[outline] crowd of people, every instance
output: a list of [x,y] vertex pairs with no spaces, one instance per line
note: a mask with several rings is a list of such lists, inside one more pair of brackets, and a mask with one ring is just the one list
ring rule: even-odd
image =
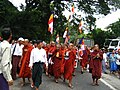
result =
[[[40,85],[42,82],[42,77],[43,69],[47,77],[54,77],[54,79],[55,83],[59,83],[59,79],[63,79],[64,83],[67,79],[68,81],[68,87],[73,88],[72,80],[75,75],[75,70],[77,67],[77,63],[80,63],[81,70],[80,68],[80,71],[82,75],[88,66],[89,66],[89,72],[92,73],[92,78],[93,80],[92,85],[94,86],[99,85],[98,81],[101,77],[101,75],[102,71],[106,72],[105,69],[107,56],[106,51],[104,50],[99,49],[99,45],[97,44],[90,48],[84,45],[85,46],[79,45],[75,46],[73,43],[65,44],[61,44],[57,43],[57,44],[53,41],[52,41],[48,44],[40,40],[37,40],[32,43],[27,39],[23,39],[21,36],[17,41],[13,40],[11,44],[9,43],[12,38],[12,34],[10,30],[6,29],[5,28],[2,32],[2,36],[3,40],[0,44],[0,89],[3,90],[9,90],[9,85],[12,85],[14,80],[16,80],[18,77],[22,79],[21,86],[25,86],[26,77],[31,84],[31,87],[36,89],[37,90],[38,90]],[[114,64],[116,64],[117,59],[119,63],[120,51],[120,50],[119,50],[117,55],[114,55],[114,50],[113,53],[109,55],[110,63],[110,68],[111,72],[113,72],[117,69],[115,68]],[[118,64],[119,68],[120,68],[120,67]],[[102,69],[103,66],[103,71]]]
[[107,74],[109,72],[107,72],[109,69],[110,73],[111,74],[117,75],[117,76],[120,80],[120,49],[117,50],[117,49],[112,50],[112,52],[110,52],[106,49],[103,49],[103,56],[102,65],[102,69],[103,73]]

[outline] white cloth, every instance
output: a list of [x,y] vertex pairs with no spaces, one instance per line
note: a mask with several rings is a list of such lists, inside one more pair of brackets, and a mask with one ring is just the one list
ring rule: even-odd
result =
[[[25,45],[19,45],[19,43],[15,43],[15,44],[11,46],[11,50],[13,55],[20,56],[22,56],[23,51],[22,50],[24,46]],[[14,53],[13,54],[14,47],[15,49]],[[15,46],[16,44],[16,48]]]
[[116,64],[119,65],[120,65],[120,55],[118,54],[117,53],[117,57]]
[[46,66],[48,66],[47,59],[46,51],[42,48],[41,49],[35,48],[31,51],[30,60],[29,67],[32,67],[33,65],[33,63],[38,62],[42,62],[46,64]]
[[66,38],[67,32],[66,30],[63,35],[63,38]]
[[[11,61],[11,46],[8,41],[4,40],[4,41],[0,43],[0,54],[1,58],[0,63],[0,75],[2,73],[7,81],[11,81],[12,80],[11,73],[12,66]],[[1,53],[2,53],[5,52],[4,53],[2,56]],[[5,50],[6,51],[4,51],[4,50]]]

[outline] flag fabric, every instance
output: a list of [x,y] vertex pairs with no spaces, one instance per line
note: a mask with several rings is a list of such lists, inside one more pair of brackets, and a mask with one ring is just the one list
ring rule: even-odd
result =
[[84,37],[82,37],[79,42],[78,44],[80,44],[82,50],[86,50],[85,49]]
[[68,27],[67,27],[63,35],[63,38],[66,38],[68,31]]
[[60,42],[59,35],[57,33],[56,39],[56,43],[59,44]]
[[74,13],[74,5],[73,3],[71,10],[71,12],[68,18],[68,22],[69,21]]
[[82,33],[82,21],[80,21],[79,28],[79,32]]
[[52,13],[49,19],[48,24],[49,28],[48,26],[48,30],[52,35],[53,33],[53,15]]
[[84,45],[84,37],[82,37],[79,42],[78,44],[82,45],[83,43]]
[[71,14],[74,14],[74,4],[72,5]]
[[70,33],[69,35],[68,31],[65,39],[64,44],[68,44],[70,39]]

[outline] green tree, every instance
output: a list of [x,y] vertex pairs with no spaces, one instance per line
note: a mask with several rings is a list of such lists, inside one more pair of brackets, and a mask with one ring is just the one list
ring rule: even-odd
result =
[[105,31],[104,31],[99,28],[94,30],[93,30],[92,34],[95,44],[99,44],[100,48],[101,46],[102,48],[105,41],[106,36]]
[[110,33],[113,33],[111,34],[115,37],[114,38],[120,37],[120,30],[119,32],[120,28],[120,19],[114,23],[110,24],[107,28]]

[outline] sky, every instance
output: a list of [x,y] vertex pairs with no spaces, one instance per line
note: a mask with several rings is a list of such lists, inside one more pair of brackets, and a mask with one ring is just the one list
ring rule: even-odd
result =
[[[117,19],[120,19],[120,10],[115,11],[117,12],[112,12],[112,13],[107,15],[107,16],[102,17],[98,19],[97,20],[96,22],[97,28],[105,29],[108,25],[113,23],[119,20]],[[21,5],[21,2],[24,6],[25,4],[25,0],[8,0],[14,4],[14,6],[18,7],[19,11],[20,10],[19,6]],[[70,15],[68,13],[70,12],[66,11],[64,14],[68,15],[68,16],[65,17],[68,17]]]

